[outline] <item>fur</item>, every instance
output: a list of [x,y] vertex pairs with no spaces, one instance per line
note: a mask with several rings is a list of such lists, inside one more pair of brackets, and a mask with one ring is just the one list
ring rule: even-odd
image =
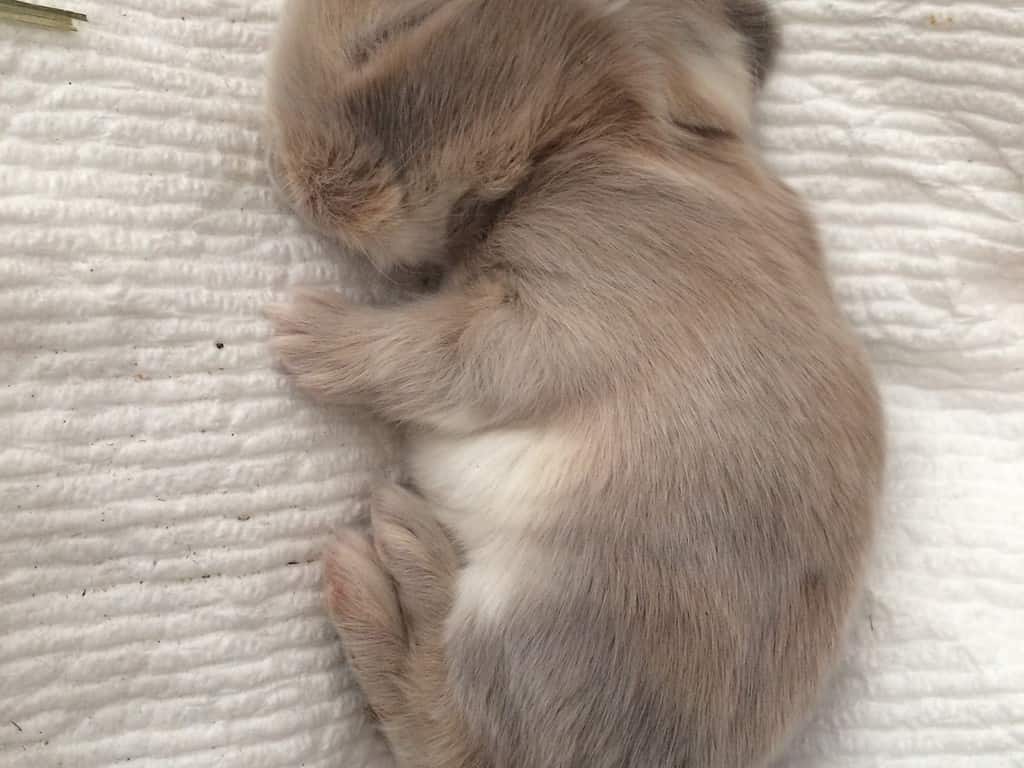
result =
[[836,308],[814,226],[798,197],[766,169],[749,138],[752,102],[774,55],[777,33],[765,6],[748,0],[289,0],[270,71],[268,136],[271,171],[295,210],[319,229],[367,255],[381,270],[436,268],[444,273],[439,289],[395,306],[354,305],[332,292],[300,291],[290,304],[270,308],[276,353],[301,387],[324,402],[362,403],[403,429],[408,487],[383,486],[372,503],[372,534],[344,531],[326,558],[327,603],[366,695],[402,766],[418,768],[747,768],[769,760],[808,713],[836,657],[870,543],[884,455],[882,414],[864,351]]

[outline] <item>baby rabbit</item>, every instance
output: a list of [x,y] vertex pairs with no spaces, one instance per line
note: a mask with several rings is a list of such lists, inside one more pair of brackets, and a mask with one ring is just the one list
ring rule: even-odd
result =
[[870,542],[883,462],[883,418],[863,350],[837,312],[814,228],[800,200],[765,167],[749,139],[752,100],[776,50],[772,18],[759,0],[289,0],[281,27],[269,84],[269,155],[273,174],[299,215],[384,269],[443,269],[440,289],[392,307],[354,305],[335,293],[306,291],[270,311],[279,359],[301,387],[324,402],[362,403],[404,430],[407,486],[383,484],[372,499],[372,535],[343,531],[326,558],[326,600],[360,682],[401,765],[410,768],[749,768],[769,761],[811,708],[835,658]]

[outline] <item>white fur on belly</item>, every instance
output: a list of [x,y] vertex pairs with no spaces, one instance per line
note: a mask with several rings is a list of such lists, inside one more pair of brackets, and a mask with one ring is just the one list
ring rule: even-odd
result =
[[419,491],[438,507],[438,514],[466,547],[478,547],[493,540],[514,537],[525,529],[543,526],[553,502],[572,480],[569,468],[579,450],[561,429],[519,429],[498,429],[470,435],[456,435],[431,432],[410,436],[407,453],[408,469]]
[[549,429],[502,429],[467,435],[433,432],[412,435],[407,446],[408,470],[419,491],[432,503],[440,519],[451,529],[465,549],[467,563],[458,578],[454,607],[447,623],[450,630],[469,620],[490,623],[498,621],[506,607],[525,591],[545,583],[543,563],[524,531],[546,526],[558,497],[564,494],[575,478],[568,472],[579,452],[575,444],[563,430]]
[[454,603],[448,622],[449,631],[470,620],[478,623],[495,624],[500,620],[505,609],[516,600],[517,596],[544,588],[549,583],[544,573],[548,570],[541,559],[535,555],[535,545],[513,539],[504,541],[496,541],[470,551],[466,565],[459,574]]

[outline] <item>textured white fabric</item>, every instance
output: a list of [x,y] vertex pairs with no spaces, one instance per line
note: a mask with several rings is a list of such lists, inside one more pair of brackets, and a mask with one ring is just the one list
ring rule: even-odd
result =
[[[113,765],[242,767],[387,765],[362,718],[360,703],[320,606],[318,553],[331,527],[356,515],[375,474],[388,460],[380,431],[354,413],[326,413],[297,397],[271,365],[260,307],[295,283],[339,283],[355,294],[366,274],[345,266],[274,202],[265,176],[259,137],[263,65],[277,5],[243,0],[80,0],[92,21],[74,36],[0,26],[0,765],[87,768]],[[788,50],[763,102],[763,141],[780,172],[806,194],[820,218],[843,305],[871,347],[890,412],[892,455],[885,510],[865,607],[856,619],[853,644],[820,713],[783,762],[793,768],[992,768],[1024,765],[1024,134],[1024,7],[1019,3],[781,0]]]

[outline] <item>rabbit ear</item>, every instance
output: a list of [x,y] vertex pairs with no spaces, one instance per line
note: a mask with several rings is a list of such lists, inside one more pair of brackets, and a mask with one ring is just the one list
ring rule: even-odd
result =
[[744,38],[747,50],[748,64],[755,86],[760,87],[772,69],[781,43],[781,37],[775,15],[764,0],[726,0],[726,12],[730,25]]

